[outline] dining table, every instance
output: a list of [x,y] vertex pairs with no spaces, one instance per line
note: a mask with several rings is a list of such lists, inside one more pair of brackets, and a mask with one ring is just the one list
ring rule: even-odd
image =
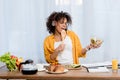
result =
[[35,74],[27,75],[28,74],[23,74],[19,71],[18,70],[14,71],[10,71],[5,67],[7,66],[4,66],[0,68],[0,80],[120,80],[120,71],[118,68],[118,72],[114,73],[113,74],[112,69],[109,69],[109,72],[88,72],[87,68],[86,67],[82,67],[79,69],[69,69],[67,72],[63,73],[54,73],[56,74],[52,73],[49,73],[44,70],[43,71],[39,71]]

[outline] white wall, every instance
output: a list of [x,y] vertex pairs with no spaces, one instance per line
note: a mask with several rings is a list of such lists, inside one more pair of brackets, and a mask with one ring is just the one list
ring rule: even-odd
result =
[[90,41],[89,41],[91,37],[95,36],[102,39],[104,41],[102,45],[99,49],[89,51],[86,58],[81,58],[81,63],[99,62],[104,61],[111,61],[111,59],[116,58],[120,61],[119,57],[120,55],[119,45],[120,45],[119,41],[120,41],[119,33],[120,23],[119,24],[120,18],[120,0],[81,0],[83,4],[77,4],[77,0],[66,0],[69,1],[69,4],[60,4],[56,5],[54,0],[0,0],[0,55],[4,54],[4,53],[9,51],[14,55],[21,57],[25,59],[32,59],[36,62],[45,62],[43,50],[43,43],[44,39],[48,34],[45,23],[47,18],[51,12],[56,11],[65,11],[70,13],[72,17],[73,21],[73,25],[69,28],[76,32],[80,39],[83,46],[84,47],[89,44]]

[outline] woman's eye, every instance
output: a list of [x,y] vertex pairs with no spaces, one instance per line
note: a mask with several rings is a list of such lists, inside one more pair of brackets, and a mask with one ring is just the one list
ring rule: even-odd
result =
[[60,24],[64,24],[64,22],[60,22]]

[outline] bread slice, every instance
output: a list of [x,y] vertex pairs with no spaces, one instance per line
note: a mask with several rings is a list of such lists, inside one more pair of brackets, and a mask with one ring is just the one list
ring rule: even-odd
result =
[[55,72],[63,72],[65,68],[63,67],[65,66],[59,65],[51,65],[48,67],[48,71]]
[[65,67],[61,65],[57,65],[54,70],[54,72],[63,72],[65,68],[63,68]]

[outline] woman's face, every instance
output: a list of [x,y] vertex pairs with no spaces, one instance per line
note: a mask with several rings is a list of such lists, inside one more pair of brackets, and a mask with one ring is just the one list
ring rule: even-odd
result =
[[57,22],[55,22],[55,33],[61,33],[61,31],[66,29],[67,27],[67,19],[65,18],[63,18]]

